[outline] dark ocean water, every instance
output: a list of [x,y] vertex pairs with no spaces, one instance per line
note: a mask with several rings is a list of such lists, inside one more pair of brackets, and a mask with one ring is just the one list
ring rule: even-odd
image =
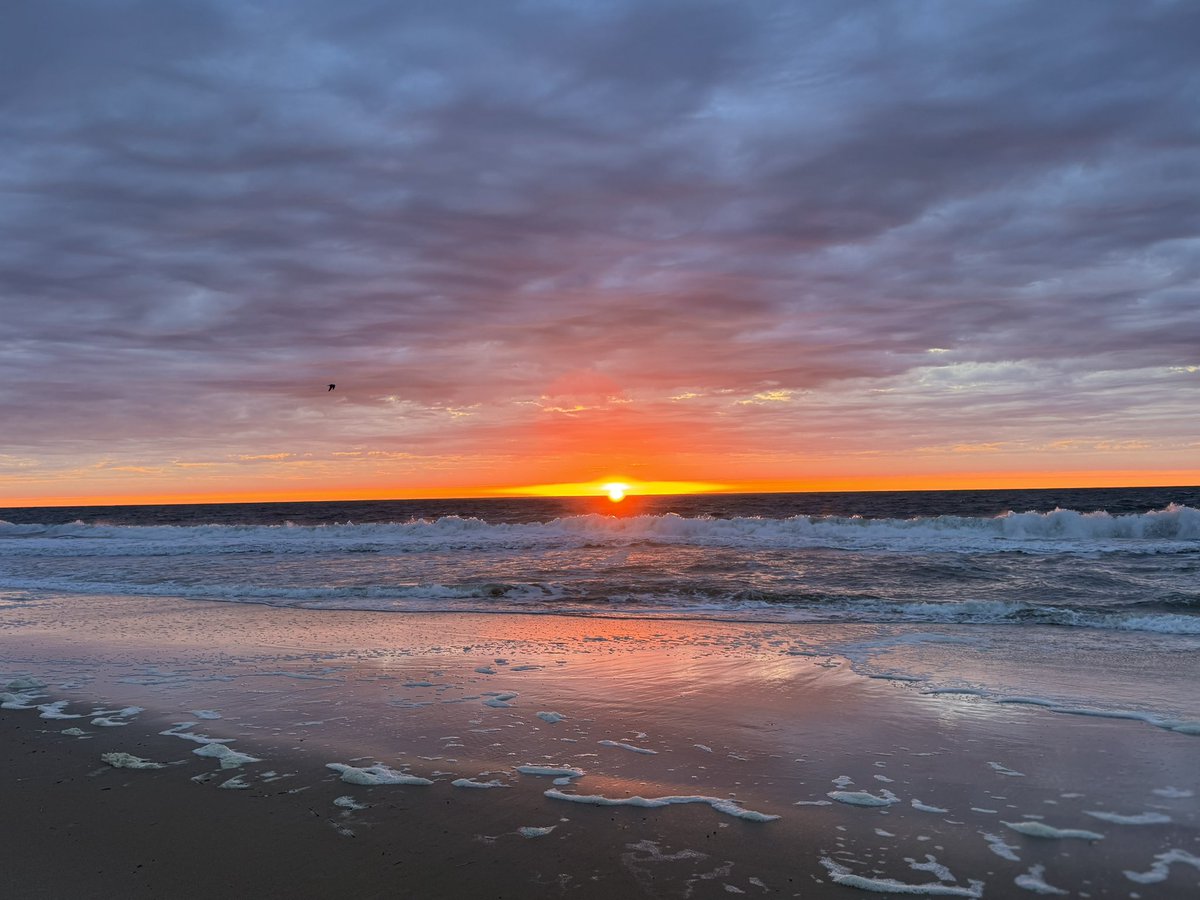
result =
[[1059,509],[1126,515],[1166,508],[1172,504],[1200,508],[1200,487],[1023,490],[708,494],[673,496],[630,496],[617,505],[602,497],[352,501],[66,507],[0,509],[0,520],[12,523],[65,524],[75,522],[117,525],[325,525],[339,523],[396,523],[453,516],[477,518],[490,524],[532,523],[585,514],[629,516],[675,514],[688,518],[708,516],[713,518],[819,516],[907,519],[938,516],[993,517],[1009,512],[1049,512]]
[[0,592],[12,602],[67,595],[125,594],[326,609],[507,611],[738,618],[805,621],[1052,625],[1164,634],[1200,634],[1200,487],[1140,489],[713,495],[629,498],[619,505],[602,498],[437,500],[57,508],[0,510]]

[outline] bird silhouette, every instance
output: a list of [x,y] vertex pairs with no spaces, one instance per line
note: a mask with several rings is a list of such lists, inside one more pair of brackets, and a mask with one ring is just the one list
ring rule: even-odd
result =
[[336,385],[334,384],[330,384],[329,383],[327,392],[332,391],[335,389]]

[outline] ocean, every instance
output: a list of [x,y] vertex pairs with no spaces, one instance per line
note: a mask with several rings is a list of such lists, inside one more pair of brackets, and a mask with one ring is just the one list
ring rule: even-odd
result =
[[819,493],[630,497],[617,505],[605,498],[493,499],[0,509],[0,590],[8,603],[49,595],[135,595],[305,608],[417,612],[510,612],[589,616],[704,618],[762,621],[1044,626],[1200,636],[1200,487],[1179,488],[939,492]]
[[[71,874],[159,866],[174,891],[146,882],[146,896],[195,894],[192,859],[232,859],[203,842],[227,828],[248,872],[272,865],[262,896],[375,896],[408,885],[408,896],[609,896],[856,895],[1024,896],[1027,891],[1097,897],[1195,897],[1200,882],[1200,488],[1107,490],[721,495],[661,497],[301,503],[0,510],[0,744],[10,749],[4,804],[26,882],[67,896]],[[322,882],[293,874],[314,859]],[[89,835],[65,848],[61,835]]]

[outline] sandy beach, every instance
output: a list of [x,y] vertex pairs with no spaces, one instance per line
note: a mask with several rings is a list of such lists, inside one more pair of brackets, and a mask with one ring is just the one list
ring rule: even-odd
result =
[[[873,893],[1004,897],[1061,889],[1079,896],[1190,896],[1200,880],[1197,802],[1200,738],[1143,721],[1061,713],[966,693],[944,693],[897,671],[884,678],[827,647],[879,644],[879,628],[501,615],[406,615],[95,597],[7,607],[0,611],[9,699],[2,714],[4,886],[6,896],[201,896],[217,891],[241,896],[584,897],[850,896]],[[934,640],[891,634],[896,650],[954,648],[953,634]],[[123,768],[108,754],[128,754],[162,768]]]

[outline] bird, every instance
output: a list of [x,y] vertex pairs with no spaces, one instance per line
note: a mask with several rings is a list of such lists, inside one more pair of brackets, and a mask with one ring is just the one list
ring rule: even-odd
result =
[[327,392],[332,391],[335,389],[336,385],[332,383],[328,385],[328,389]]

